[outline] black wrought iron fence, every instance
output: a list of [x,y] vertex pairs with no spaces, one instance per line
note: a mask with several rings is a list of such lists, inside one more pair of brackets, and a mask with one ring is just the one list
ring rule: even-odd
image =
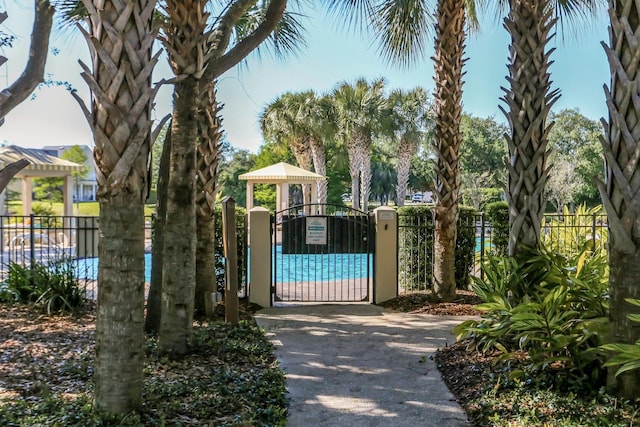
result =
[[[399,212],[398,219],[398,289],[400,294],[430,290],[433,271],[433,251],[434,233],[432,213],[406,214]],[[482,266],[489,255],[505,256],[507,252],[508,226],[493,227],[483,213],[461,216],[458,223],[458,238],[457,251],[462,253],[456,255],[456,280],[459,287],[468,281],[468,276],[483,277]],[[569,255],[580,250],[586,245],[594,247],[605,248],[608,238],[606,214],[573,214],[569,215],[547,214],[542,227],[542,243],[551,250]],[[471,257],[473,261],[469,264],[465,263],[465,257]]]
[[[81,287],[85,289],[89,298],[97,298],[99,217],[78,216],[46,216],[30,215],[28,216],[0,216],[0,282],[6,280],[11,263],[32,268],[37,264],[55,266],[63,265],[72,270]],[[239,279],[240,296],[247,296],[247,275],[248,257],[245,214],[236,216],[237,231]],[[149,285],[151,278],[151,252],[153,241],[154,216],[145,216],[145,282]],[[214,267],[220,286],[224,284],[224,260],[219,256]],[[220,245],[213,249],[217,254],[222,252],[220,236]]]

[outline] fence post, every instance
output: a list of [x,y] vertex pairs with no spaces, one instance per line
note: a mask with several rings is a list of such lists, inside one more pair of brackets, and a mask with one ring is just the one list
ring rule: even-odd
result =
[[226,272],[225,277],[225,318],[226,322],[235,325],[239,324],[238,299],[238,270],[236,229],[235,208],[235,200],[228,196],[223,199],[222,204],[223,245],[224,251]]
[[482,281],[484,278],[484,269],[483,269],[485,254],[485,223],[484,212],[481,212],[480,215],[481,226],[480,237],[480,277]]
[[35,239],[34,222],[35,218],[33,213],[31,213],[30,216],[30,231],[29,229],[30,235],[30,243],[29,247],[30,253],[30,266],[31,270],[34,270],[35,266]]
[[249,301],[264,307],[268,307],[272,305],[271,298],[271,256],[270,252],[271,248],[271,227],[269,211],[263,207],[255,207],[249,211],[249,219],[248,224],[249,234],[249,269],[248,273],[249,293]]
[[398,293],[398,240],[397,213],[394,209],[384,206],[374,209],[375,227],[376,227],[375,238],[375,243],[373,293],[373,303],[377,304],[397,297]]

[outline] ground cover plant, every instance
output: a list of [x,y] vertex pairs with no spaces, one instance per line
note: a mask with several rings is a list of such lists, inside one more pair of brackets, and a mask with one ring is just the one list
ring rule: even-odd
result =
[[[92,308],[65,315],[46,316],[39,306],[3,302],[0,306],[0,426],[58,425],[63,426],[109,426],[204,425],[227,426],[248,425],[277,426],[286,424],[285,378],[272,353],[272,346],[252,319],[251,311],[256,308],[243,304],[241,325],[234,328],[219,320],[194,324],[193,348],[189,356],[178,362],[159,356],[154,338],[147,339],[144,375],[144,407],[140,413],[119,417],[110,417],[95,411],[92,402],[92,384],[95,316]],[[224,309],[215,311],[220,315]]]

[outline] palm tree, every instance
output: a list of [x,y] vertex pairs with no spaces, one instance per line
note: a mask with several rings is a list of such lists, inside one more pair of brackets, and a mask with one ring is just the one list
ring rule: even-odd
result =
[[144,352],[144,203],[148,186],[147,166],[151,142],[155,137],[151,131],[151,111],[155,92],[151,87],[151,74],[159,54],[152,55],[152,47],[156,34],[152,29],[152,17],[156,1],[120,2],[84,0],[89,18],[89,30],[82,29],[92,54],[93,70],[83,64],[83,77],[92,91],[91,111],[81,103],[94,136],[94,157],[99,188],[97,195],[100,206],[100,227],[97,317],[96,321],[95,400],[98,408],[111,413],[127,413],[141,407]]
[[[640,133],[640,107],[637,102],[630,101],[638,98],[640,91],[637,82],[637,56],[640,39],[640,8],[636,2],[628,0],[610,1],[610,42],[608,46],[603,43],[610,64],[611,74],[611,84],[604,90],[609,111],[609,119],[605,126],[605,137],[601,140],[606,162],[606,181],[597,183],[607,212],[610,234],[609,246],[610,332],[609,341],[634,345],[640,337],[640,331],[627,316],[631,314],[639,315],[638,308],[626,302],[627,298],[640,299],[640,288],[637,281],[640,276],[640,244],[638,239],[640,220],[640,206],[637,195],[640,188],[640,169],[637,161],[640,148],[638,137]],[[640,370],[625,373],[616,378],[614,365],[609,374],[609,385],[629,399],[637,398],[640,394]]]
[[[552,1],[510,0],[505,26],[511,37],[508,88],[503,88],[505,95],[502,99],[507,105],[508,111],[500,107],[508,120],[511,131],[506,137],[509,150],[507,197],[510,209],[509,256],[518,256],[523,247],[538,247],[540,242],[542,218],[546,204],[545,188],[550,168],[549,162],[548,135],[554,122],[546,123],[550,109],[560,96],[559,89],[552,90],[549,69],[550,57],[554,50],[547,47],[556,23],[565,16],[572,18],[594,16],[598,0],[564,1]],[[505,7],[507,2],[503,1],[501,6]]]
[[[207,85],[242,60],[270,36],[280,43],[277,48],[284,50],[290,49],[293,42],[286,37],[291,33],[283,30],[276,38],[271,34],[284,17],[287,0],[273,0],[257,4],[257,0],[236,0],[225,5],[216,18],[212,27],[207,29],[207,14],[204,9],[206,2],[202,0],[176,1],[167,1],[165,9],[168,19],[164,26],[163,42],[169,53],[172,69],[176,77],[174,83],[174,108],[171,132],[170,172],[168,183],[166,226],[164,238],[162,295],[163,299],[159,341],[161,351],[178,356],[187,353],[191,334],[195,294],[196,260],[196,239],[185,239],[184,235],[196,237],[196,143],[198,133],[197,110],[199,105],[205,105],[197,99],[203,93],[208,93]],[[216,150],[215,143],[210,149]],[[207,239],[214,239],[211,234]]]
[[425,126],[428,120],[429,106],[427,102],[427,92],[422,88],[416,88],[410,91],[396,90],[389,95],[389,100],[394,128],[394,136],[398,141],[397,156],[398,160],[396,194],[398,206],[404,206],[412,158],[416,155],[419,145],[425,134]]
[[[310,98],[308,92],[294,93],[289,92],[281,95],[275,100],[265,107],[260,116],[260,124],[265,140],[291,149],[297,162],[298,166],[306,170],[311,170],[312,153],[309,134],[305,122],[305,117],[309,111],[307,107]],[[303,188],[303,200],[307,203],[310,199],[310,186],[306,185]]]
[[371,145],[373,138],[380,132],[382,115],[387,107],[387,100],[384,93],[385,79],[374,80],[371,84],[364,79],[359,79],[353,84],[345,82],[339,84],[332,92],[333,107],[339,136],[347,146],[349,158],[349,170],[351,174],[353,207],[367,211],[371,180]]
[[196,266],[195,313],[202,315],[210,315],[207,301],[211,301],[211,295],[216,292],[215,255],[214,247],[215,235],[214,215],[215,211],[215,201],[218,188],[219,167],[222,159],[222,119],[220,115],[221,106],[216,102],[215,82],[210,82],[201,92],[201,96],[197,99],[201,102],[198,107],[198,140],[196,170],[197,174],[196,185],[196,228],[197,232],[196,247]]

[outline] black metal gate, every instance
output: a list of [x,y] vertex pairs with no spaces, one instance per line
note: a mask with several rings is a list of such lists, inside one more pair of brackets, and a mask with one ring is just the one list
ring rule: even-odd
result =
[[369,301],[373,272],[374,227],[368,213],[343,206],[326,204],[295,205],[272,216],[272,274],[271,283],[275,301],[336,302],[350,302]]

